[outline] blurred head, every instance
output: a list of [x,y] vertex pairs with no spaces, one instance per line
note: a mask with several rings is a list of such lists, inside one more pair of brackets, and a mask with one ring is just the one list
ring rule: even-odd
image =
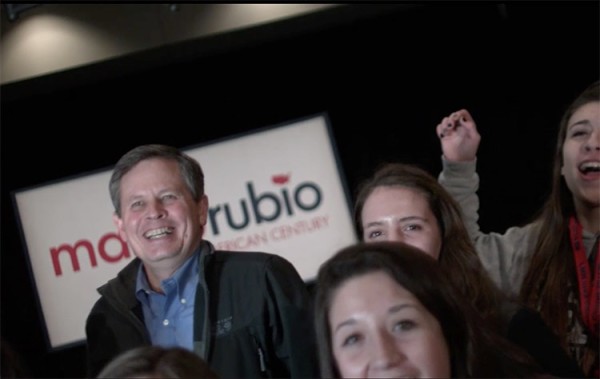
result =
[[107,364],[96,378],[150,378],[165,379],[169,378],[178,379],[217,379],[218,377],[204,360],[194,353],[185,349],[176,347],[170,348],[165,348],[157,346],[142,346],[144,347],[135,348],[122,353]]
[[113,172],[110,182],[111,197],[115,208],[114,220],[121,238],[128,243],[130,248],[146,265],[169,268],[177,267],[187,259],[200,244],[207,219],[208,207],[208,200],[204,193],[203,173],[198,162],[174,148],[161,145],[145,145],[132,149],[120,159]]
[[469,349],[469,334],[467,322],[470,305],[463,302],[463,296],[458,294],[435,260],[418,249],[400,242],[372,242],[353,245],[339,251],[321,266],[317,277],[315,305],[315,318],[322,377],[440,377],[461,376],[467,372],[467,356]]
[[16,351],[10,343],[3,338],[0,338],[0,377],[5,378],[25,378],[32,377],[27,368],[23,364],[22,357],[20,353]]
[[554,178],[554,188],[557,199],[561,199],[563,212],[572,213],[575,209],[591,208],[600,206],[600,111],[599,82],[595,82],[586,89],[573,101],[565,112],[561,121],[555,153]]

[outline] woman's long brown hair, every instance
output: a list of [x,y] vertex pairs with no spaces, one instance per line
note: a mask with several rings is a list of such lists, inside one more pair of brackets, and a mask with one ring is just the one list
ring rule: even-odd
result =
[[375,172],[373,176],[362,182],[357,189],[356,201],[354,208],[354,220],[358,235],[363,239],[362,210],[367,199],[376,188],[385,187],[399,187],[410,188],[420,193],[425,197],[432,212],[435,216],[441,231],[442,245],[439,262],[444,269],[456,274],[450,277],[466,298],[470,300],[483,317],[500,329],[505,327],[507,320],[500,310],[506,298],[495,285],[485,270],[479,258],[463,221],[460,206],[435,178],[423,169],[414,165],[399,163],[384,163]]
[[572,115],[582,106],[591,102],[600,101],[599,94],[599,82],[595,82],[582,92],[569,106],[561,119],[554,156],[552,179],[552,189],[536,220],[540,225],[540,230],[534,253],[520,291],[520,297],[523,302],[534,309],[538,308],[542,317],[547,324],[559,337],[563,346],[567,351],[568,341],[568,316],[567,312],[569,291],[574,288],[578,297],[577,285],[573,286],[576,281],[575,269],[569,235],[569,217],[575,215],[573,196],[561,174],[563,162],[562,150],[566,138],[568,122]]

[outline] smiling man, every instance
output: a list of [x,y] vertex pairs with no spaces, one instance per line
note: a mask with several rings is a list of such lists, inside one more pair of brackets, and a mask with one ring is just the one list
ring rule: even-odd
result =
[[114,208],[114,220],[120,236],[137,257],[107,283],[98,289],[101,296],[89,314],[86,324],[89,375],[94,378],[103,367],[121,352],[143,345],[178,346],[196,352],[222,377],[248,378],[253,377],[316,377],[318,370],[315,353],[314,335],[310,315],[310,298],[304,283],[292,264],[280,256],[261,252],[242,252],[216,251],[212,244],[202,238],[207,221],[208,199],[204,192],[204,176],[199,163],[176,148],[162,145],[143,145],[130,150],[117,162],[110,180],[109,189]]

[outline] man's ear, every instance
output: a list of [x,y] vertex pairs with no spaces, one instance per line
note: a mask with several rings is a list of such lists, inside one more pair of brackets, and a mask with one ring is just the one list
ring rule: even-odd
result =
[[200,212],[200,225],[205,226],[207,222],[209,204],[207,195],[203,195],[199,202]]
[[123,221],[117,214],[115,211],[113,214],[113,221],[117,228],[117,232],[118,232],[120,238],[125,242],[127,242],[127,236],[124,230]]

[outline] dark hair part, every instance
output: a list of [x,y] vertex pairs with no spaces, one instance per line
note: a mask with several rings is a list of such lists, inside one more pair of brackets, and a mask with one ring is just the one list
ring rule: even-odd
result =
[[160,378],[197,379],[207,378],[208,379],[217,379],[218,376],[201,357],[190,351],[179,347],[166,348],[158,346],[143,346],[126,351],[120,354],[104,367],[96,378],[136,378],[142,375]]
[[449,349],[452,377],[527,377],[537,372],[538,368],[528,355],[519,348],[508,342],[482,319],[477,312],[450,280],[450,275],[432,258],[420,250],[407,244],[398,242],[360,242],[340,250],[320,267],[317,278],[314,315],[322,378],[340,378],[340,373],[334,358],[331,340],[332,335],[329,320],[332,301],[338,289],[348,280],[372,272],[383,272],[416,297],[419,301],[438,321]]
[[490,279],[479,258],[463,221],[460,207],[452,197],[435,178],[426,171],[414,165],[398,163],[385,163],[375,173],[358,187],[356,200],[354,208],[354,222],[360,238],[363,239],[362,211],[367,200],[375,189],[382,187],[393,187],[410,188],[422,194],[425,198],[438,223],[442,236],[442,245],[439,262],[443,269],[453,273],[452,277],[455,284],[482,314],[484,318],[491,320],[499,327],[503,327],[506,321],[499,312],[504,296]]
[[121,157],[115,166],[109,182],[109,190],[111,198],[116,214],[120,217],[121,213],[120,188],[122,178],[134,167],[142,161],[155,158],[168,159],[176,161],[179,167],[180,173],[186,184],[194,200],[199,201],[204,194],[204,176],[200,164],[193,158],[173,147],[164,145],[151,144],[149,145],[142,145],[134,148]]
[[569,236],[568,218],[575,215],[575,209],[573,196],[561,174],[561,169],[563,165],[563,148],[566,138],[569,120],[577,110],[588,103],[600,101],[599,90],[600,82],[596,81],[585,89],[567,108],[561,119],[554,154],[551,192],[541,210],[537,220],[540,224],[540,232],[531,261],[520,291],[520,297],[523,302],[533,308],[538,309],[543,319],[547,324],[559,337],[564,348],[568,352],[568,316],[567,312],[569,292],[573,290],[578,299],[578,292],[575,275],[575,270]]

